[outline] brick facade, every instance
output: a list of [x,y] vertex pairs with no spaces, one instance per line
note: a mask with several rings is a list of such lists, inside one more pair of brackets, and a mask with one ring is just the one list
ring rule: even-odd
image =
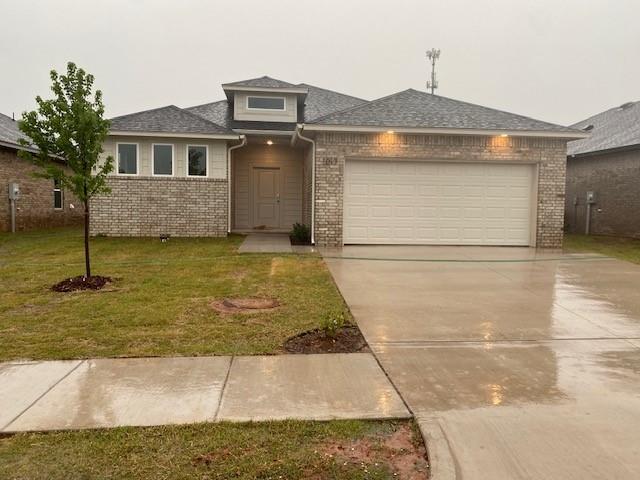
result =
[[96,197],[91,204],[91,234],[113,236],[155,236],[166,234],[177,237],[221,237],[227,234],[228,183],[226,179],[175,177],[171,178],[110,176],[107,181],[111,189],[111,194]]
[[70,192],[63,192],[63,209],[54,209],[53,180],[34,178],[33,173],[40,171],[39,167],[18,157],[17,150],[0,146],[0,231],[10,231],[11,226],[10,207],[8,196],[8,184],[14,182],[19,184],[21,193],[16,205],[16,230],[19,231],[81,224],[83,219],[83,207]]
[[565,217],[565,228],[571,232],[584,233],[586,220],[586,193],[592,190],[595,194],[595,203],[592,207],[590,231],[594,234],[613,235],[640,238],[640,149],[627,151],[569,158],[567,164],[567,175]]
[[316,136],[316,181],[315,242],[321,246],[338,246],[342,244],[343,192],[343,177],[345,160],[349,158],[369,158],[378,157],[404,159],[420,158],[441,161],[501,161],[513,163],[534,163],[538,165],[538,189],[536,231],[536,242],[538,247],[558,248],[562,246],[564,203],[566,154],[566,140],[526,137],[502,137],[447,135],[370,134],[322,132]]

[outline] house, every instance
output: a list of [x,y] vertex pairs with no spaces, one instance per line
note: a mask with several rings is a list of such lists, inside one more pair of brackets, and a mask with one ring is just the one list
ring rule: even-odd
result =
[[567,190],[565,212],[565,228],[572,232],[612,235],[640,238],[640,101],[635,101],[610,109],[577,123],[573,127],[591,133],[590,137],[569,142],[568,147],[567,172]]
[[16,231],[81,224],[83,220],[83,213],[81,208],[75,208],[78,204],[74,197],[61,189],[59,185],[53,180],[37,178],[32,175],[39,170],[39,167],[18,157],[18,151],[32,149],[20,145],[18,140],[24,136],[19,130],[16,122],[12,118],[0,113],[0,232],[11,231],[11,202],[9,198],[9,184],[17,184],[19,189],[19,196],[15,203],[15,225]]
[[151,236],[166,234],[177,236],[225,236],[228,232],[289,231],[295,221],[310,225],[313,242],[320,246],[340,246],[344,244],[409,244],[561,246],[563,228],[566,142],[589,135],[584,132],[411,89],[369,101],[306,84],[294,84],[266,77],[222,84],[226,99],[188,108],[170,106],[112,118],[111,132],[104,146],[105,154],[114,156],[118,167],[108,181],[113,193],[94,199],[92,234]]

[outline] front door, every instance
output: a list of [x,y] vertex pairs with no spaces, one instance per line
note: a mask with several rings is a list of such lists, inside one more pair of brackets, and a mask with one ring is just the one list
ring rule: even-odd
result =
[[253,228],[269,228],[276,229],[280,227],[280,168],[273,168],[253,167]]

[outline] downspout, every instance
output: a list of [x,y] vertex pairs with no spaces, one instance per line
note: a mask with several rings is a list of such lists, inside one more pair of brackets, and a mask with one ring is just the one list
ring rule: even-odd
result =
[[316,145],[314,140],[308,137],[302,136],[300,132],[304,130],[304,124],[300,125],[302,126],[297,126],[295,131],[297,138],[310,143],[312,148],[312,164],[311,175],[312,179],[311,206],[311,244],[315,244],[315,179],[316,157]]
[[232,146],[227,149],[227,165],[228,187],[228,204],[227,233],[231,233],[231,205],[232,207],[231,198],[232,193],[231,162],[231,151],[240,148],[246,145],[247,139],[245,135],[239,135],[238,140],[242,140],[240,144]]

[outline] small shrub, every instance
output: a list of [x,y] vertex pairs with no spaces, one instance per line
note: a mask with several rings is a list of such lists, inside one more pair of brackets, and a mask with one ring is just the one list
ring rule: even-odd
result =
[[333,311],[326,314],[325,315],[322,321],[321,327],[327,337],[331,338],[335,338],[337,334],[340,330],[345,325],[346,321],[345,315],[343,311]]
[[290,233],[290,237],[292,242],[300,244],[306,244],[310,243],[311,238],[309,226],[299,223],[295,223]]

